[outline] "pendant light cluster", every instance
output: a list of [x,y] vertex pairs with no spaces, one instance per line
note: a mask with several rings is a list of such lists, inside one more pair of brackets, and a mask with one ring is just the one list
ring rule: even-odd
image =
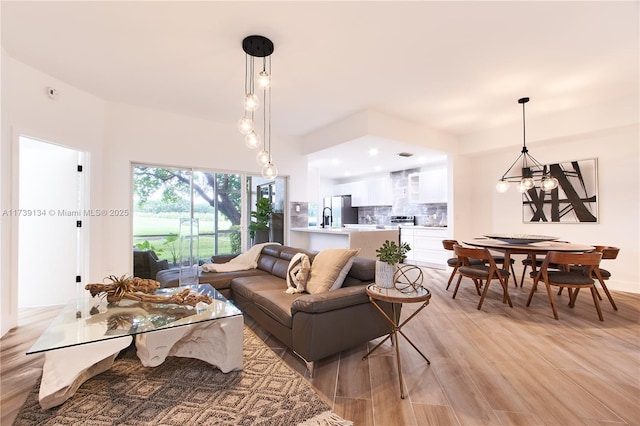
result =
[[[244,115],[238,122],[239,132],[245,135],[245,144],[249,149],[258,149],[264,141],[264,148],[257,153],[256,161],[262,169],[262,177],[270,179],[276,178],[278,172],[276,166],[272,163],[271,150],[271,55],[274,50],[274,45],[268,38],[258,35],[252,35],[245,38],[241,44],[246,55],[245,60],[245,82]],[[259,113],[262,108],[263,122],[262,140],[255,126],[254,116]],[[255,58],[262,58],[262,68],[256,78],[255,69]],[[257,95],[256,90],[262,93],[262,99]]]
[[[509,189],[510,183],[517,183],[518,190],[523,193],[536,187],[535,175],[541,175],[539,185],[543,191],[550,191],[558,187],[558,181],[555,177],[551,176],[550,171],[529,154],[526,145],[525,110],[525,103],[529,102],[529,97],[518,99],[518,103],[522,104],[523,112],[523,145],[521,153],[503,175],[496,185],[496,191],[503,193]],[[521,175],[509,175],[512,169],[521,159]]]

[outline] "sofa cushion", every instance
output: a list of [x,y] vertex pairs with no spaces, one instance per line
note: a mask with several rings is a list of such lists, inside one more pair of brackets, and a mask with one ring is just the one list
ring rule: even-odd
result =
[[326,292],[340,287],[344,281],[346,276],[354,261],[353,258],[359,253],[360,249],[327,249],[318,253],[315,257],[311,266],[311,271],[309,279],[307,283],[307,291],[312,294],[316,294]]
[[349,272],[349,276],[357,279],[363,282],[371,282],[375,281],[375,262],[370,259],[360,258],[362,257],[356,257],[351,268]]
[[[201,272],[198,280],[199,284],[210,284],[218,290],[229,289],[232,280],[237,277],[264,275],[269,275],[265,272],[257,269],[250,269],[250,270],[231,272],[223,272],[219,273],[213,272]],[[172,287],[179,287],[179,268],[173,268],[171,269],[163,270],[158,273],[156,278],[160,283],[161,288]]]
[[248,277],[242,277],[234,278],[231,282],[231,289],[234,296],[239,295],[249,301],[254,302],[255,295],[260,291],[274,289],[284,293],[286,289],[286,282],[282,279],[266,273],[261,274],[263,275]]
[[310,258],[304,253],[296,253],[289,263],[286,279],[287,287],[286,292],[290,294],[305,292],[307,282],[311,267]]
[[302,294],[288,294],[280,289],[266,289],[255,292],[253,300],[255,305],[268,315],[280,323],[289,328],[292,327],[291,304],[298,298],[302,296]]
[[287,270],[290,262],[294,255],[300,252],[307,254],[311,260],[316,253],[300,249],[277,245],[270,245],[264,247],[258,262],[258,269],[262,270],[280,278],[286,279]]

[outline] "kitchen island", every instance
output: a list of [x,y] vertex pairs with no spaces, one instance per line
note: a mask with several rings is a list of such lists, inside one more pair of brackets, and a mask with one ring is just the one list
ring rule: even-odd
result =
[[290,246],[297,247],[317,251],[329,248],[347,248],[351,249],[360,248],[359,256],[370,259],[377,259],[376,254],[376,250],[387,240],[399,242],[399,229],[379,229],[343,227],[339,228],[303,227],[301,228],[291,228],[290,237]]

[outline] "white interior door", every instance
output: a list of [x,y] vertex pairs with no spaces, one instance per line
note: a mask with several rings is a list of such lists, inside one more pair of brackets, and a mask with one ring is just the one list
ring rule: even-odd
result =
[[71,149],[21,136],[19,140],[19,192],[18,281],[18,307],[30,307],[65,304],[70,300],[76,298],[76,276],[84,260],[78,249],[79,234],[76,222],[82,219],[81,181],[77,168],[82,158],[83,153]]

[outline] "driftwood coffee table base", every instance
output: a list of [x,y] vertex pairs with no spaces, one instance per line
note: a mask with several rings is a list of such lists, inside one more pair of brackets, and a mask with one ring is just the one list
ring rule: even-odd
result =
[[[243,341],[243,317],[239,315],[216,320],[184,325],[136,335],[137,354],[144,366],[153,367],[160,365],[169,356],[187,357],[199,359],[219,368],[224,373],[241,369],[243,365],[242,345]],[[131,335],[54,350],[46,352],[38,402],[44,410],[60,405],[70,398],[84,382],[110,368],[120,351],[130,345],[133,340]]]

